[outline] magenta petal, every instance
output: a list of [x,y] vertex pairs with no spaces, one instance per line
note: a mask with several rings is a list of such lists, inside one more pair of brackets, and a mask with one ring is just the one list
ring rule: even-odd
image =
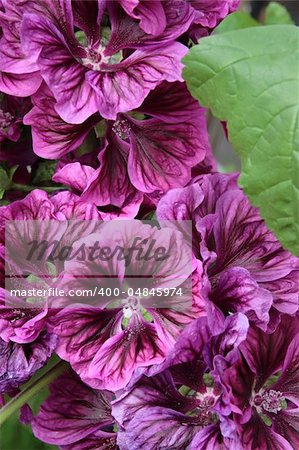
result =
[[266,330],[269,319],[269,311],[272,305],[273,299],[271,293],[267,290],[259,287],[259,286],[246,269],[235,267],[221,273],[217,285],[212,292],[210,298],[222,311],[227,313],[236,312],[240,312],[245,314],[262,329]]
[[191,179],[191,168],[195,163],[204,158],[205,152],[205,144],[200,139],[197,126],[191,122],[178,124],[166,123],[153,118],[142,122],[132,121],[131,146],[128,163],[128,169],[130,177],[135,187],[144,192],[153,192],[157,190],[164,192],[179,185],[184,185]]
[[166,19],[164,11],[160,0],[149,0],[145,1],[141,0],[121,0],[119,2],[124,9],[131,17],[140,21],[140,26],[146,33],[151,34],[156,36],[161,33],[165,29],[166,25]]
[[236,10],[240,4],[240,0],[192,0],[191,4],[195,11],[195,18],[194,22],[199,24],[202,26],[210,28],[214,28],[220,20],[224,18],[228,14]]
[[115,324],[115,317],[118,311],[112,310],[102,311],[96,308],[85,308],[78,306],[79,307],[66,308],[52,318],[52,324],[54,331],[59,337],[59,344],[57,350],[58,355],[63,359],[69,361],[74,369],[81,377],[84,380],[88,379],[89,366],[101,345],[110,337],[118,323]]
[[[112,55],[125,48],[143,48],[153,46],[160,46],[168,42],[172,42],[177,38],[187,31],[194,18],[194,12],[185,0],[176,0],[175,3],[171,0],[156,1],[142,0],[139,4],[151,6],[154,2],[156,10],[162,3],[162,19],[164,14],[166,18],[166,28],[161,17],[155,22],[155,27],[161,30],[159,34],[153,35],[145,32],[134,18],[124,12],[117,3],[112,1],[108,3],[109,18],[111,22],[112,34],[105,50],[105,55]],[[133,1],[137,6],[137,3],[133,0],[132,7],[134,8]],[[152,21],[155,17],[151,16]]]
[[244,450],[294,450],[294,447],[283,437],[275,432],[272,427],[267,426],[256,413],[251,420],[243,428],[241,434],[242,444]]
[[56,336],[43,332],[34,342],[25,344],[19,344],[12,342],[5,342],[0,337],[0,393],[8,393],[12,392],[25,382],[39,369],[44,365],[54,350],[57,342]]
[[112,433],[100,431],[96,431],[96,432],[81,440],[75,443],[68,445],[64,445],[59,448],[62,450],[89,450],[93,449],[100,450],[118,450],[118,447],[116,443],[116,433]]
[[154,90],[152,90],[138,109],[141,112],[169,123],[178,123],[192,120],[198,122],[199,132],[202,136],[202,140],[208,141],[208,136],[206,126],[205,110],[199,106],[198,102],[191,96],[185,84],[177,81],[173,83],[163,82],[157,86]]
[[155,47],[149,50],[137,50],[126,59],[117,64],[111,65],[102,65],[102,72],[88,71],[86,74],[86,79],[97,95],[98,109],[102,116],[108,119],[116,119],[117,113],[122,112],[127,112],[140,106],[147,95],[153,89],[163,80],[172,81],[182,80],[181,73],[182,67],[181,58],[186,54],[187,48],[178,42],[161,47]]
[[255,388],[257,392],[262,387],[269,377],[282,368],[284,360],[288,347],[298,332],[298,319],[285,316],[284,318],[275,332],[271,334],[267,334],[263,332],[255,327],[250,328],[245,342],[242,343],[240,348],[244,356],[252,371],[256,374],[257,380]]
[[91,201],[100,206],[108,205],[110,204],[121,208],[129,197],[133,202],[133,198],[139,199],[141,204],[142,197],[133,186],[130,180],[127,170],[127,159],[130,146],[109,129],[106,136],[107,140],[104,147],[99,154],[100,168],[93,172],[86,187],[82,199]]
[[45,86],[43,86],[32,98],[34,105],[33,109],[24,117],[24,124],[31,125],[34,151],[37,155],[50,159],[56,159],[78,148],[84,140],[91,129],[95,126],[99,119],[96,115],[91,117],[83,123],[78,125],[69,124],[63,121],[57,113],[55,109],[56,102],[51,93]]
[[128,387],[117,395],[117,399],[112,402],[112,412],[117,421],[122,427],[126,428],[128,422],[134,418],[137,412],[143,408],[155,406],[160,406],[166,408],[174,408],[183,413],[193,408],[196,404],[193,398],[188,398],[180,394],[176,387],[172,377],[169,371],[166,371],[161,374],[151,377],[144,376],[139,380],[140,377],[137,377],[139,381],[135,382],[134,378]]
[[42,79],[39,72],[35,72],[30,74],[14,74],[10,73],[0,72],[0,90],[5,93],[11,95],[22,97],[26,97],[31,95],[35,93],[38,89],[42,81]]
[[56,171],[52,178],[53,181],[64,184],[64,185],[69,186],[76,191],[83,192],[89,183],[93,176],[95,171],[91,166],[83,165],[78,162],[73,162],[75,163],[70,163],[65,165]]
[[[35,14],[25,14],[22,24],[22,32],[24,45],[28,52],[38,52],[38,66],[45,81],[52,91],[57,101],[55,108],[64,121],[71,123],[81,123],[97,111],[96,96],[94,92],[85,80],[85,74],[87,69],[78,62],[72,52],[64,36],[50,21]],[[28,37],[34,35],[34,40]]]
[[286,354],[282,370],[282,373],[278,380],[275,384],[271,386],[271,390],[272,389],[282,392],[284,397],[291,401],[299,407],[299,331],[289,346]]
[[193,440],[189,450],[219,450],[221,447],[221,450],[241,450],[241,443],[239,439],[235,433],[228,438],[223,438],[219,425],[212,425],[205,427],[197,433]]
[[299,426],[299,408],[292,409],[284,410],[280,411],[279,415],[272,414],[271,419],[273,423],[273,427],[275,431],[286,439],[286,441],[292,445],[292,448],[297,449],[299,446],[299,432],[298,434]]
[[88,381],[92,386],[101,387],[115,391],[124,387],[129,381],[136,368],[140,367],[144,367],[161,362],[164,358],[166,348],[164,344],[158,337],[154,326],[144,321],[139,321],[133,319],[130,326],[115,336],[108,339],[98,352],[92,362],[88,373],[89,377]]
[[130,423],[126,430],[126,442],[131,450],[145,450],[170,449],[175,450],[188,449],[195,435],[203,426],[195,423],[193,418],[171,409],[155,406],[153,407],[147,407],[137,413]]
[[50,386],[50,396],[44,401],[38,414],[32,421],[32,428],[35,435],[38,439],[51,444],[62,445],[74,444],[98,431],[103,427],[113,424],[114,421],[110,412],[110,403],[112,395],[108,392],[103,391],[101,392],[93,390],[84,384],[76,374],[71,371],[64,374],[54,381]]

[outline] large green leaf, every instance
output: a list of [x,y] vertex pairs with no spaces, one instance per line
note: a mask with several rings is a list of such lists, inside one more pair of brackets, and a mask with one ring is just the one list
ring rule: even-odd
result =
[[229,138],[233,147],[242,159],[242,172],[239,182],[254,205],[259,207],[262,216],[284,246],[299,256],[299,209],[298,205],[299,195],[299,122],[299,29],[290,25],[272,25],[264,27],[246,28],[201,39],[199,44],[193,47],[184,59],[184,77],[193,96],[200,100],[202,105],[210,108],[215,116],[228,123]]
[[248,13],[244,11],[238,11],[228,15],[212,33],[217,34],[231,31],[241,29],[252,27],[261,26],[261,24],[256,20]]

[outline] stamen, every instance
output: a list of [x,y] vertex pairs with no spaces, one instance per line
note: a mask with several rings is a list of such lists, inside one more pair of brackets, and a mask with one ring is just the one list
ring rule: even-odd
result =
[[254,397],[254,402],[255,406],[261,406],[265,411],[270,412],[276,414],[283,409],[285,409],[286,401],[285,396],[284,398],[282,394],[280,391],[276,391],[271,389],[272,390],[266,391],[260,395],[259,394]]
[[131,127],[129,123],[126,119],[122,119],[115,122],[114,123],[112,129],[116,135],[117,134],[122,140],[128,139],[129,135],[130,135]]

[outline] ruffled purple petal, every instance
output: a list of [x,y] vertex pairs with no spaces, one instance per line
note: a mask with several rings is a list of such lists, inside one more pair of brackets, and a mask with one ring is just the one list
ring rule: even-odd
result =
[[6,342],[0,339],[0,358],[1,362],[0,367],[0,393],[9,393],[15,391],[20,385],[24,383],[39,369],[43,366],[51,355],[56,346],[57,341],[56,336],[43,332],[33,343],[23,344],[23,345],[11,342]]
[[[95,92],[91,88],[85,79],[86,68],[78,62],[73,53],[78,49],[72,50],[64,35],[46,18],[33,14],[25,14],[22,25],[23,46],[27,52],[32,52],[38,54],[38,66],[42,76],[53,93],[57,101],[55,108],[65,122],[79,124],[83,122],[92,115],[97,112],[97,105]],[[34,40],[28,37],[34,35]]]
[[120,4],[127,13],[129,15],[133,18],[139,20],[139,25],[142,30],[147,33],[155,36],[163,32],[167,24],[165,15],[163,7],[161,2],[156,0],[142,1],[144,0],[120,0]]
[[[56,379],[50,386],[50,396],[44,401],[38,414],[31,423],[34,434],[39,439],[50,444],[55,444],[61,446],[66,445],[75,444],[106,427],[112,425],[114,421],[111,415],[111,409],[110,402],[112,398],[112,394],[104,391],[97,391],[93,390],[84,384],[76,374],[70,371]],[[102,432],[103,438],[107,437],[107,433]],[[101,433],[99,433],[98,439],[100,444]]]
[[30,74],[17,74],[2,72],[0,72],[0,90],[5,93],[11,95],[21,97],[25,97],[29,96],[33,94],[37,91],[40,86],[42,79],[38,71]]
[[81,124],[77,125],[68,124],[62,120],[55,110],[56,101],[44,84],[37,93],[32,98],[34,105],[33,109],[24,117],[24,125],[31,125],[33,143],[33,147],[36,154],[45,158],[54,159],[61,157],[69,152],[77,149],[82,143],[88,134],[98,122],[99,117],[95,115],[91,117]]
[[158,84],[165,80],[170,82],[182,80],[181,73],[182,67],[181,58],[186,54],[187,48],[179,43],[173,43],[162,47],[155,47],[151,49],[137,50],[127,58],[121,62],[113,65],[105,64],[100,72],[90,71],[86,72],[86,79],[97,95],[97,101],[98,109],[102,116],[108,119],[116,119],[117,113],[130,111],[140,106],[150,91],[155,88]]

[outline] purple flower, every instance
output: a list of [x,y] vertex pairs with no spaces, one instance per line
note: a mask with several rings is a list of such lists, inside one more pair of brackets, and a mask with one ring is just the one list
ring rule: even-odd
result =
[[120,190],[115,181],[111,180],[109,166],[118,171],[114,174],[114,178],[124,180],[122,184],[125,191],[132,185],[138,190],[145,193],[162,193],[173,187],[185,185],[191,179],[191,167],[203,159],[209,146],[204,109],[200,108],[191,98],[183,84],[179,83],[168,84],[164,83],[152,92],[138,110],[142,114],[146,114],[146,120],[138,120],[128,115],[119,115],[117,121],[108,125],[107,138],[107,146],[99,157],[104,163],[95,173],[86,189],[84,198],[99,202],[109,193],[113,200],[113,204],[122,201]]
[[207,306],[216,329],[226,315],[239,311],[245,313],[251,321],[264,330],[273,331],[279,322],[281,313],[294,314],[298,308],[298,259],[282,248],[279,242],[265,225],[256,208],[252,207],[242,191],[237,188],[235,176],[215,174],[197,177],[194,183],[183,189],[176,189],[166,194],[161,200],[157,209],[158,218],[164,220],[193,219],[193,243],[195,256],[203,262],[204,272],[203,289],[210,301]]
[[77,149],[89,132],[98,124],[104,131],[98,141],[94,140],[100,148],[97,162],[90,167],[78,161],[60,164],[53,179],[70,186],[77,192],[82,192],[82,200],[95,203],[100,206],[108,206],[121,209],[126,215],[135,216],[143,199],[143,193],[153,196],[160,196],[170,188],[185,184],[191,179],[191,168],[203,161],[210,148],[206,126],[205,112],[190,95],[183,83],[168,83],[164,82],[151,92],[141,106],[134,113],[118,115],[116,121],[105,121],[98,115],[94,115],[81,124],[69,124],[63,121],[55,111],[55,101],[44,84],[33,97],[34,107],[25,117],[24,123],[32,126],[34,151],[39,155],[48,158],[57,158]]
[[239,430],[242,437],[242,447],[246,450],[265,450],[271,448],[277,448],[285,450],[290,450],[298,448],[299,442],[298,430],[299,420],[299,345],[298,318],[284,317],[276,331],[272,334],[267,334],[255,327],[250,328],[247,338],[240,346],[241,357],[233,366],[222,372],[221,377],[229,392],[230,400],[234,413],[235,422],[239,424]]
[[[136,215],[143,198],[143,193],[147,193],[154,201],[170,188],[185,184],[191,179],[191,167],[201,163],[210,149],[206,127],[205,113],[191,97],[183,83],[162,83],[150,94],[136,113],[119,115],[116,121],[101,121],[100,125],[107,128],[102,140],[97,166],[87,167],[89,165],[76,162],[60,165],[53,179],[71,186],[77,192],[82,191],[82,200],[95,203],[100,206],[111,206],[126,211],[129,207],[133,210],[132,217]],[[69,125],[60,120],[52,109],[49,109],[50,115],[44,116],[45,108],[50,106],[48,101],[40,97],[37,105],[25,118],[25,124],[32,124],[34,145],[38,154],[47,157],[56,157],[76,148],[94,124],[92,118],[80,125]]]
[[121,0],[119,2],[128,15],[135,19],[139,20],[139,27],[146,33],[161,37],[170,29],[174,35],[176,27],[174,27],[175,17],[179,25],[180,23],[179,34],[181,35],[187,30],[187,26],[192,24],[211,29],[215,27],[226,15],[236,10],[240,4],[240,0],[165,0],[161,1],[157,0],[153,1],[135,0]]
[[59,446],[63,450],[79,450],[95,448],[100,449],[110,450],[116,449],[116,435],[113,431],[114,420],[111,414],[111,406],[112,394],[107,391],[100,391],[94,390],[85,385],[74,372],[69,371],[61,376],[49,385],[50,394],[43,403],[38,414],[31,422],[33,432],[37,438],[47,443]]
[[[24,13],[21,26],[21,35],[22,47],[26,54],[31,55],[40,71],[41,75],[54,95],[57,102],[55,109],[67,123],[81,123],[98,111],[105,118],[116,119],[117,113],[126,112],[138,107],[151,90],[164,80],[173,81],[181,80],[181,58],[187,53],[187,48],[170,38],[161,45],[141,46],[132,40],[127,31],[126,39],[121,39],[120,33],[113,33],[119,19],[114,16],[114,9],[118,6],[108,2],[107,7],[112,29],[110,40],[107,36],[106,16],[102,5],[98,11],[97,2],[89,4],[93,14],[85,7],[83,2],[71,2],[67,0],[60,9],[54,9],[51,16],[50,10],[45,5],[46,13]],[[79,30],[74,33],[74,24]],[[151,34],[146,38],[150,42]]]
[[117,398],[112,404],[112,413],[121,427],[118,436],[119,449],[142,450],[154,450],[161,448],[196,450],[209,448],[217,450],[221,444],[224,449],[233,448],[238,449],[239,440],[231,420],[227,417],[230,412],[221,409],[221,399],[223,392],[221,385],[213,381],[213,373],[215,358],[221,358],[229,367],[236,357],[236,348],[245,339],[248,326],[245,316],[239,315],[237,319],[228,318],[222,333],[218,336],[212,336],[206,318],[201,318],[193,322],[186,328],[162,365],[150,368],[145,375],[141,375],[136,379],[124,390],[117,394]]
[[[193,269],[191,256],[180,232],[165,228],[160,230],[138,221],[117,221],[109,223],[105,223],[99,231],[76,242],[75,249],[79,249],[83,242],[93,249],[96,243],[101,248],[109,246],[110,250],[120,246],[127,254],[137,236],[143,242],[154,242],[153,252],[162,246],[167,249],[167,258],[164,262],[154,260],[141,262],[134,257],[128,265],[116,256],[110,261],[86,258],[83,262],[78,258],[65,263],[64,277],[57,281],[57,287],[67,289],[90,289],[93,277],[99,288],[105,293],[107,288],[119,288],[119,295],[110,298],[104,294],[89,298],[89,303],[74,303],[74,299],[53,299],[51,306],[55,308],[64,308],[51,319],[53,330],[59,337],[57,352],[61,358],[67,360],[85,382],[96,388],[116,390],[125,386],[137,368],[146,367],[163,361],[167,352],[173,345],[183,328],[202,312],[197,294],[192,300],[191,276]],[[173,296],[167,291],[164,296],[156,296],[157,290],[171,287],[182,290]]]
[[0,338],[0,393],[14,393],[17,388],[26,381],[39,369],[43,366],[51,355],[56,345],[56,337],[45,332],[44,332],[32,343],[22,344],[18,344],[14,342],[7,342]]

